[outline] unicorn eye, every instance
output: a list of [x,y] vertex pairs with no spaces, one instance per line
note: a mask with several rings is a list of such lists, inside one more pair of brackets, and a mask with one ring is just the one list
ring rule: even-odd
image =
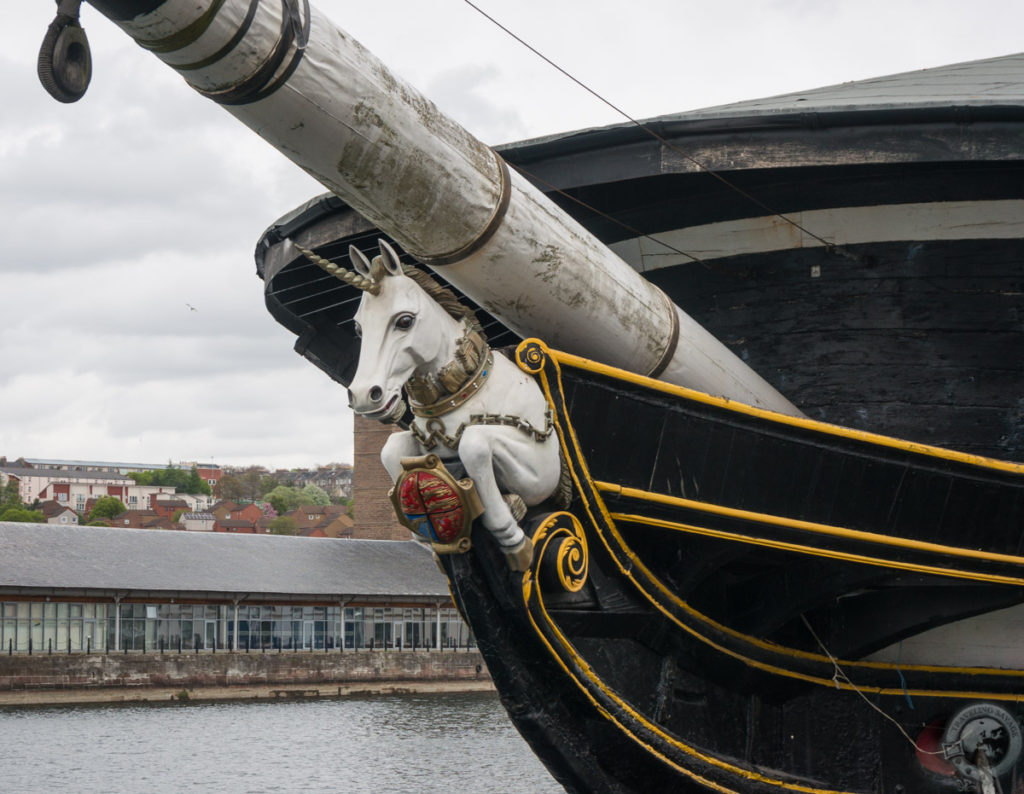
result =
[[354,321],[353,323],[355,336],[361,339],[362,335],[362,331],[361,327],[359,323]]
[[405,312],[397,317],[394,323],[394,327],[399,330],[407,330],[413,326],[415,320],[415,316]]

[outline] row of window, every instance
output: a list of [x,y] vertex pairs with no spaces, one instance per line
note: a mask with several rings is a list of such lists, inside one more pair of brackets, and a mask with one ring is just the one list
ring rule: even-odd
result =
[[362,648],[451,648],[472,644],[472,636],[454,608],[426,608],[252,605],[237,606],[228,605],[159,603],[155,604],[122,604],[80,603],[1,602],[0,607],[0,647],[5,652],[74,652],[216,650],[262,651],[355,649]]

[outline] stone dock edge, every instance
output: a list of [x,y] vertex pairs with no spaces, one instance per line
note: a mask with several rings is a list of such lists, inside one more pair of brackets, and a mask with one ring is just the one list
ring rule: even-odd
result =
[[325,654],[307,653],[131,654],[0,657],[0,708],[127,703],[197,703],[236,700],[272,701],[353,697],[390,694],[495,691],[479,652],[393,651],[362,651]]

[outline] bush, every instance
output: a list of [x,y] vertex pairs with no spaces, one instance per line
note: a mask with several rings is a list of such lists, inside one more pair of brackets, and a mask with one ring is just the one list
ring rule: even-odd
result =
[[42,512],[37,510],[31,510],[21,507],[10,507],[0,512],[0,521],[18,522],[27,523],[46,523],[46,519]]

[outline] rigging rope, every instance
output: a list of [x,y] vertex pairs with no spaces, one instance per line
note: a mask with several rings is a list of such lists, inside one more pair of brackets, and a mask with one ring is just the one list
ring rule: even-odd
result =
[[636,235],[647,239],[671,251],[686,257],[703,266],[710,269],[710,265],[695,255],[682,250],[648,233],[642,231],[568,193],[517,164],[511,163],[512,167],[529,179],[543,185],[551,191],[560,195],[582,207],[591,211],[603,218],[612,222]]
[[[823,245],[827,251],[857,261],[863,261],[861,257],[848,251],[843,247],[816,234],[794,220],[769,206],[759,199],[704,164],[622,109],[580,80],[511,30],[470,0],[463,0],[467,5],[567,78],[634,125],[702,171],[745,198],[767,213],[782,220]],[[698,257],[679,250],[647,234],[643,236],[674,251],[704,264]],[[589,209],[595,209],[563,191],[557,192]],[[600,213],[604,217],[635,233],[629,226],[606,214]],[[518,168],[522,173],[533,176],[522,169]]]
[[[898,721],[870,699],[849,677],[837,660],[816,633],[805,615],[801,614],[801,619],[821,650],[828,658],[833,665],[834,673],[832,679],[838,689],[841,683],[846,684],[857,694],[874,710],[893,725],[914,748],[916,752],[925,755],[945,756],[943,749],[932,751],[924,749],[915,741]],[[900,673],[901,680],[904,677]]]

